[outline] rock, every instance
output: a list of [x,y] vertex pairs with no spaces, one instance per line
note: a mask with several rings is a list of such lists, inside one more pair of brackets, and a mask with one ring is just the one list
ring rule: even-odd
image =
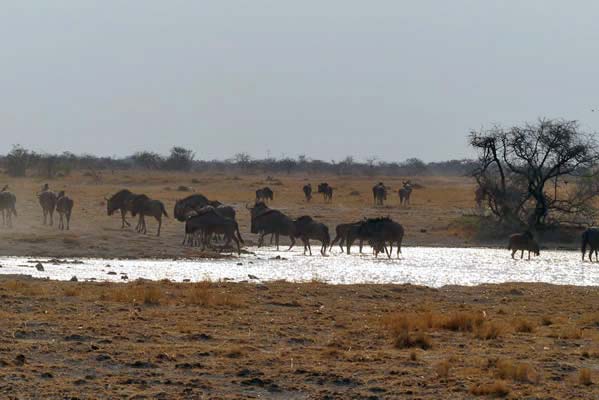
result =
[[73,277],[69,280],[72,282],[77,282],[78,280],[79,279],[75,276],[71,276]]
[[35,267],[38,271],[44,271],[44,268],[42,264],[38,262]]
[[24,355],[22,354],[20,354],[15,357],[14,364],[17,366],[21,366],[25,364],[26,363],[26,359]]
[[244,265],[242,264],[244,263],[239,262],[235,265],[240,266]]
[[420,229],[420,232],[423,233],[427,233],[427,229]]
[[41,378],[48,379],[52,379],[53,377],[53,375],[52,374],[48,372],[45,372],[41,374]]
[[269,290],[269,289],[266,285],[262,284],[258,284],[257,286],[256,284],[256,289],[259,290]]
[[118,274],[114,271],[110,271],[106,274],[111,275],[116,275]]
[[258,280],[260,279],[256,276],[251,274],[248,274],[248,278],[251,279]]
[[192,281],[188,278],[183,279],[183,282],[188,282]]
[[121,278],[123,280],[128,280],[129,279],[127,275],[122,275]]

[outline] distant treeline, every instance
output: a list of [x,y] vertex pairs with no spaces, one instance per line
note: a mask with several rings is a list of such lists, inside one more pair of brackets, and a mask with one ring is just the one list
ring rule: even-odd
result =
[[44,154],[35,152],[16,145],[7,155],[0,155],[0,166],[8,175],[16,177],[30,175],[42,176],[47,178],[69,175],[72,171],[83,170],[93,171],[142,169],[149,170],[214,172],[291,174],[296,173],[316,173],[342,175],[356,175],[371,176],[375,175],[402,176],[443,175],[459,176],[469,174],[475,167],[475,161],[467,159],[426,163],[416,158],[411,158],[401,162],[389,162],[379,161],[373,158],[364,162],[356,161],[351,155],[338,162],[313,159],[303,156],[296,157],[255,159],[245,153],[238,153],[233,158],[225,160],[197,160],[193,151],[182,147],[173,147],[167,156],[145,151],[121,158],[96,156],[87,154],[79,155],[68,152],[60,154]]

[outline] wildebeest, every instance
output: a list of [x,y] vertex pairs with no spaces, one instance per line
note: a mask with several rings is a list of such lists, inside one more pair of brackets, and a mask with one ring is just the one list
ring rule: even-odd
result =
[[145,216],[153,216],[158,222],[157,236],[160,236],[162,221],[162,216],[168,217],[164,204],[160,201],[151,199],[144,195],[138,195],[129,200],[130,205],[128,207],[131,211],[133,218],[139,213],[139,221],[136,229],[140,232],[145,234],[147,231],[145,219]]
[[120,210],[122,222],[121,228],[125,228],[125,226],[130,226],[129,222],[126,219],[126,212],[131,211],[130,207],[132,203],[131,200],[137,196],[137,195],[126,189],[124,189],[119,191],[113,195],[109,198],[105,198],[107,206],[107,215],[111,216],[116,210]]
[[362,252],[363,238],[360,238],[358,234],[357,235],[357,230],[361,221],[356,221],[358,222],[338,224],[335,229],[336,234],[330,245],[330,251],[336,243],[339,243],[339,248],[340,246],[342,252],[344,251],[343,244],[347,242],[348,235],[351,229],[355,231],[353,235],[354,239],[359,239],[360,249],[360,253]]
[[582,243],[581,247],[582,255],[583,262],[585,257],[587,247],[589,247],[589,261],[593,262],[592,261],[592,255],[594,251],[596,257],[596,261],[599,261],[599,255],[598,257],[599,249],[599,227],[592,227],[585,230],[582,235]]
[[48,215],[50,220],[49,225],[53,225],[53,214],[55,210],[57,197],[56,194],[50,191],[49,190],[48,184],[45,184],[43,188],[42,187],[42,192],[38,194],[38,199],[43,212],[43,224],[46,225]]
[[[349,255],[351,244],[358,237],[374,242],[373,248],[376,256],[383,248],[387,253],[387,255],[390,259],[394,243],[397,245],[397,257],[401,252],[401,246],[404,234],[404,229],[402,225],[394,221],[388,217],[381,217],[377,218],[371,218],[360,222],[355,229],[350,229],[347,241],[347,252]],[[387,242],[389,245],[389,250],[386,246]]]
[[251,216],[251,232],[260,235],[258,243],[258,247],[262,246],[263,242],[264,236],[268,234],[273,234],[275,239],[277,250],[279,250],[279,238],[281,235],[285,236],[289,236],[291,243],[289,250],[295,245],[294,232],[294,224],[292,219],[280,211],[268,208],[263,202],[257,202],[253,207],[249,208]]
[[74,203],[72,199],[65,195],[65,191],[60,191],[57,197],[56,204],[56,210],[59,215],[59,226],[60,231],[65,229],[64,219],[66,219],[66,230],[70,230],[70,220]]
[[294,236],[300,238],[304,246],[304,255],[308,249],[310,255],[312,255],[310,243],[310,239],[315,239],[321,241],[321,254],[326,256],[326,250],[330,242],[330,237],[328,228],[325,224],[317,222],[309,216],[302,216],[294,221]]
[[413,188],[409,180],[403,182],[403,187],[399,189],[398,193],[400,198],[400,205],[406,205],[410,204],[410,199]]
[[522,233],[513,234],[509,237],[508,250],[512,251],[511,255],[513,259],[515,254],[519,249],[521,252],[521,258],[523,258],[524,251],[528,251],[528,258],[530,261],[530,253],[533,252],[536,256],[540,256],[540,249],[538,243],[534,239],[532,233],[529,231]]
[[255,195],[256,193],[256,202],[272,200],[274,199],[274,192],[268,187],[264,187],[264,188],[256,190]]
[[304,185],[302,189],[305,197],[305,200],[309,203],[312,197],[312,187],[310,183],[309,183],[305,185]]
[[185,225],[185,235],[192,237],[198,235],[202,244],[202,250],[205,248],[213,234],[223,234],[225,241],[224,248],[231,244],[231,240],[235,242],[237,246],[238,254],[240,254],[240,242],[243,243],[243,240],[240,234],[237,222],[220,214],[213,208],[204,208],[199,214],[188,218]]
[[0,193],[0,212],[2,213],[3,223],[4,226],[12,227],[12,216],[17,216],[16,205],[16,197],[13,193],[6,191],[7,187],[4,187]]
[[176,201],[174,208],[174,216],[177,220],[181,222],[185,222],[189,212],[196,211],[210,204],[210,202],[204,195],[200,194],[195,194]]
[[[216,207],[211,205],[207,205],[200,208],[191,208],[185,213],[186,221],[190,218],[199,215],[209,212],[215,212],[220,215],[227,218],[234,220],[236,219],[236,212],[234,208],[230,206],[220,205]],[[187,231],[183,241],[183,244],[188,239]],[[218,203],[217,201],[213,203]]]
[[318,186],[318,193],[324,194],[323,195],[323,197],[325,201],[332,201],[333,195],[333,189],[329,184],[325,182],[326,183],[320,183]]
[[384,200],[386,200],[386,194],[387,196],[386,188],[382,182],[380,182],[372,188],[374,203],[376,205],[383,205]]

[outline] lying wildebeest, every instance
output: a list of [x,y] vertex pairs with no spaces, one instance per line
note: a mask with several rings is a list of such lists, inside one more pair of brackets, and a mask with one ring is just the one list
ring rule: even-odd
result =
[[399,189],[398,193],[400,198],[400,205],[406,205],[410,204],[410,199],[413,188],[410,181],[409,180],[403,182],[403,187]]
[[195,211],[203,207],[207,206],[211,202],[203,195],[199,194],[195,194],[176,201],[174,208],[174,216],[178,221],[182,222],[186,221],[187,214],[191,211]]
[[309,216],[303,216],[294,221],[294,236],[300,238],[304,246],[304,256],[307,249],[310,255],[312,255],[310,243],[310,239],[315,239],[321,241],[321,254],[326,256],[326,250],[330,242],[330,238],[329,231],[327,226],[314,220]]
[[279,238],[281,235],[285,236],[289,236],[291,243],[289,250],[295,245],[294,232],[294,224],[291,218],[290,218],[280,211],[268,208],[263,202],[257,202],[252,208],[245,206],[250,210],[251,218],[251,232],[260,235],[258,243],[258,247],[262,246],[263,242],[264,236],[268,234],[273,234],[275,239],[277,250],[279,250]]
[[64,219],[66,219],[66,230],[70,230],[70,220],[74,203],[72,199],[65,195],[65,191],[60,191],[57,197],[56,206],[56,210],[59,215],[59,229],[64,230],[65,228]]
[[264,187],[264,188],[256,190],[255,195],[256,193],[256,202],[265,201],[271,200],[272,201],[274,197],[274,194],[272,190],[268,187]]
[[[401,246],[404,234],[404,229],[402,225],[394,221],[388,217],[380,217],[367,219],[357,224],[357,228],[353,228],[348,232],[347,247],[347,253],[350,253],[351,245],[357,237],[374,242],[373,250],[377,256],[379,251],[383,249],[387,252],[387,255],[390,259],[394,242],[397,246],[397,257],[401,252]],[[389,250],[386,246],[387,242],[389,245]]]
[[162,216],[168,217],[164,204],[158,200],[152,200],[147,196],[142,194],[134,197],[129,201],[130,205],[128,207],[131,211],[133,218],[139,213],[139,219],[136,231],[143,233],[147,233],[145,218],[146,215],[154,217],[158,222],[157,236],[160,236],[162,221]]
[[325,182],[326,183],[320,183],[318,186],[318,193],[324,194],[323,195],[323,197],[325,201],[332,201],[333,195],[333,189],[329,184]]
[[6,191],[7,187],[5,187],[0,193],[0,211],[2,214],[3,222],[3,226],[12,227],[12,216],[17,216],[16,205],[16,197],[13,193]]
[[380,182],[372,188],[374,203],[376,205],[383,205],[384,200],[386,200],[386,194],[387,196],[386,188],[382,182]]
[[50,220],[49,225],[53,225],[53,214],[55,210],[57,197],[56,194],[50,191],[49,190],[48,184],[45,184],[43,188],[42,187],[42,192],[38,194],[38,199],[43,212],[43,224],[46,225],[48,215]]
[[132,203],[132,199],[134,199],[137,195],[126,189],[124,189],[119,191],[113,195],[109,198],[105,198],[107,206],[107,215],[110,216],[117,210],[120,210],[122,222],[121,228],[125,228],[125,226],[130,226],[129,222],[126,219],[126,213],[131,211],[130,207]]
[[521,258],[523,258],[524,250],[528,251],[528,258],[530,261],[530,253],[533,252],[536,256],[540,256],[540,249],[538,243],[534,239],[532,233],[528,231],[522,233],[513,234],[509,237],[508,250],[512,251],[511,255],[513,259],[515,254],[519,249],[521,252]]
[[199,214],[188,218],[185,225],[185,234],[190,237],[199,236],[202,246],[203,251],[213,234],[223,234],[225,241],[224,247],[229,246],[232,240],[236,243],[238,252],[240,255],[240,242],[243,243],[243,240],[240,234],[237,222],[232,219],[225,217],[218,213],[214,208],[206,209]]
[[596,261],[599,261],[599,255],[598,257],[599,249],[599,227],[592,227],[585,230],[582,235],[582,243],[581,247],[582,253],[582,260],[584,261],[585,256],[587,247],[589,247],[589,261],[593,262],[592,261],[592,255],[594,251],[596,257]]
[[312,197],[312,187],[310,183],[304,185],[302,191],[303,189],[303,194],[304,192],[306,202],[310,202],[310,201]]

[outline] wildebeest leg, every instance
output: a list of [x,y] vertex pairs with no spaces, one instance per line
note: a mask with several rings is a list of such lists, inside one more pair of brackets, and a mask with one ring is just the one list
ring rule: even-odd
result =
[[528,260],[530,260],[530,249],[528,252]]
[[363,239],[360,239],[359,242],[359,253],[362,254],[363,246]]
[[49,212],[50,216],[50,226],[53,226],[53,216],[54,210],[50,210]]
[[523,254],[524,250],[521,250],[521,259],[523,259]]
[[43,209],[43,225],[46,225],[47,223],[47,210],[45,209]]
[[126,227],[124,226],[130,226],[130,223],[126,220],[126,216],[127,210],[123,209],[120,209],[122,220],[122,229]]
[[392,248],[391,250],[392,245],[391,245],[389,250],[386,245],[385,245],[383,241],[383,247],[389,259],[391,259]]
[[66,217],[66,221],[67,225],[66,228],[68,230],[70,230],[70,222],[71,212],[69,212],[71,211],[67,212]]
[[63,220],[62,213],[59,212],[58,215],[59,213],[59,218],[58,229],[61,230],[63,229]]
[[157,221],[158,221],[158,225],[157,236],[158,237],[160,236],[162,220],[161,215],[162,215],[161,213],[159,217],[156,217]]
[[258,248],[259,248],[263,245],[264,235],[265,237],[265,232],[262,232],[260,235],[258,242]]
[[517,251],[518,250],[514,249],[513,248],[511,256],[513,260],[515,258],[515,256],[514,258],[515,254]]
[[290,246],[287,251],[291,250],[294,247],[295,243],[295,238],[292,236],[290,236],[291,243]]
[[279,233],[277,232],[276,231],[275,236],[276,250],[279,251]]

